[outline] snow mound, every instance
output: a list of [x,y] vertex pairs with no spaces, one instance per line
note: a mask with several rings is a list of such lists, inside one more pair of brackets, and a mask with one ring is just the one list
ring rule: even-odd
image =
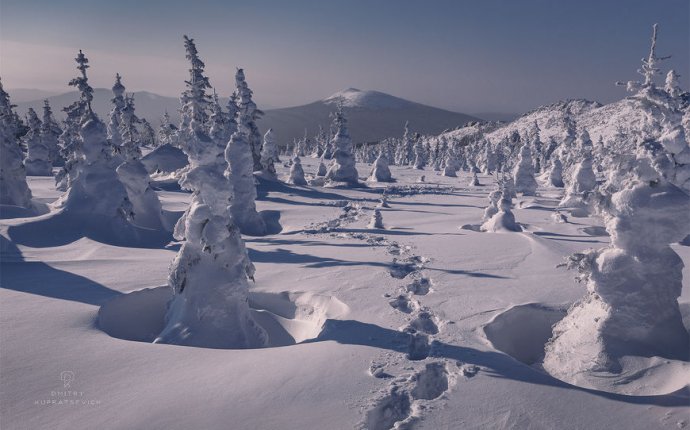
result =
[[169,173],[174,172],[188,165],[188,159],[186,154],[181,150],[169,144],[165,144],[158,147],[142,158],[142,162],[149,173],[154,173],[158,172]]
[[[290,292],[271,293],[265,292],[249,292],[249,303],[253,318],[268,334],[268,347],[277,347],[297,344],[319,336],[327,319],[341,316],[348,312],[348,307],[336,298],[312,293]],[[147,288],[116,297],[103,305],[98,312],[98,327],[112,337],[126,340],[151,343],[156,339],[165,326],[166,305],[171,297],[171,291],[168,286],[153,288]]]
[[561,320],[567,314],[565,309],[549,307],[535,303],[514,306],[495,316],[484,328],[485,335],[494,348],[507,354],[521,362],[530,365],[534,364],[542,360],[544,356],[544,347],[552,335],[552,325]]
[[[537,303],[529,303],[511,307],[496,316],[483,327],[486,338],[494,348],[527,365],[543,371],[544,347],[552,336],[552,327],[566,316],[566,309],[562,307],[555,307]],[[690,386],[690,362],[671,360],[659,357],[647,357],[629,356],[621,359],[623,371],[614,377],[607,373],[600,376],[594,375],[584,375],[577,381],[568,381],[569,383],[585,388],[621,394],[637,396],[665,395]],[[690,315],[690,306],[686,307],[686,317]],[[686,325],[690,324],[690,318],[685,318]]]

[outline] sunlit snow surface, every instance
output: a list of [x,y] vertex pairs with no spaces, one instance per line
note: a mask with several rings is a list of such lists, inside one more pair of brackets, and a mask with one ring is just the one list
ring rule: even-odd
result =
[[[393,165],[390,170],[398,182],[356,189],[307,187],[261,182],[257,209],[279,211],[282,232],[274,235],[244,238],[258,273],[250,295],[250,307],[272,337],[270,349],[230,350],[151,344],[165,309],[167,270],[179,246],[141,243],[137,247],[112,245],[79,235],[80,226],[46,224],[51,217],[1,220],[2,254],[0,301],[0,337],[1,427],[5,429],[193,429],[350,429],[354,428],[483,429],[535,428],[628,429],[677,428],[690,425],[689,364],[662,359],[643,359],[638,374],[623,375],[617,394],[574,387],[558,381],[539,369],[550,327],[586,290],[573,280],[575,274],[558,267],[570,253],[605,246],[609,240],[599,218],[573,218],[558,224],[552,217],[563,191],[540,186],[535,197],[520,197],[512,211],[523,232],[483,233],[458,227],[480,224],[494,178],[479,174],[480,186],[468,188],[470,174],[460,171],[456,179]],[[191,197],[168,185],[158,193],[165,210],[180,214]],[[690,314],[690,247],[672,246],[686,263],[681,309],[688,325]],[[48,204],[58,197],[51,178],[28,178],[35,200]],[[382,191],[388,184],[388,208],[380,208],[385,229],[367,228]],[[306,157],[301,160],[308,180],[315,172],[319,161]],[[372,166],[357,164],[362,181]],[[279,177],[286,179],[289,169],[277,164]],[[427,175],[425,184],[415,183],[421,173]]]

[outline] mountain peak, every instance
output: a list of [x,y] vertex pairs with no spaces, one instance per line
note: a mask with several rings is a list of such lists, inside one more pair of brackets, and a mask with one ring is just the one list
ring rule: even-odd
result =
[[322,100],[325,104],[341,104],[345,107],[352,108],[381,108],[398,109],[408,107],[415,103],[381,92],[370,90],[362,90],[351,87],[337,92]]

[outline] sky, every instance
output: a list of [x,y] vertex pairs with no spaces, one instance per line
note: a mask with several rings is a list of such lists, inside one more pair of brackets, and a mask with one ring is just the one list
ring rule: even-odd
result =
[[187,72],[182,35],[194,38],[212,84],[222,96],[233,91],[235,67],[243,67],[259,107],[285,107],[313,102],[347,87],[380,91],[425,104],[466,113],[491,112],[519,113],[563,99],[585,98],[606,103],[625,97],[625,91],[614,82],[636,79],[641,57],[647,56],[652,23],[659,23],[658,55],[674,55],[662,67],[677,69],[686,88],[690,71],[690,1],[686,0],[425,0],[243,0],[164,0],[59,0],[0,0],[0,76],[5,89],[34,88],[67,93],[67,83],[76,73],[74,58],[81,48],[90,60],[89,78],[92,86],[110,88],[118,71],[128,91],[144,90],[175,97],[182,91]]

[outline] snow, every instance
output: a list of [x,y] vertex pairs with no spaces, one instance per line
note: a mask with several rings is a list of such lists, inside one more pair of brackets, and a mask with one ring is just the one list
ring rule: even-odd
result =
[[[164,323],[168,268],[178,250],[176,243],[144,247],[114,246],[81,236],[58,242],[41,239],[42,231],[27,230],[35,218],[5,219],[0,224],[2,247],[2,288],[0,294],[2,403],[3,428],[142,428],[153,429],[214,428],[390,428],[395,423],[421,429],[458,428],[621,428],[630,429],[675,428],[689,422],[688,362],[649,357],[629,368],[649,369],[645,374],[628,374],[630,381],[614,393],[565,384],[539,368],[552,323],[562,320],[565,310],[585,294],[585,287],[576,283],[571,272],[557,267],[569,254],[606,246],[609,240],[598,217],[578,218],[578,223],[555,223],[550,219],[564,191],[540,185],[536,197],[519,197],[512,211],[525,229],[520,233],[490,234],[456,228],[480,220],[496,179],[480,173],[481,187],[468,186],[472,174],[460,171],[455,179],[425,170],[426,182],[417,185],[418,169],[390,166],[398,184],[386,188],[388,208],[379,207],[387,229],[371,230],[367,226],[387,184],[372,184],[370,188],[305,188],[259,181],[257,209],[279,211],[283,232],[245,240],[248,254],[256,268],[255,281],[248,286],[251,313],[268,334],[269,349],[214,349],[150,343]],[[686,264],[679,302],[687,331],[690,320],[690,247],[670,246]],[[28,177],[34,198],[48,204],[59,196],[49,178]],[[179,190],[157,191],[166,212],[185,210],[191,195]],[[75,373],[70,389],[65,389],[59,375],[65,370]],[[320,160],[302,159],[305,172],[316,172]],[[45,404],[71,398],[88,404]],[[288,168],[276,164],[279,177],[288,175]],[[363,173],[372,167],[358,164]]]
[[377,108],[400,109],[408,108],[415,105],[415,103],[402,99],[377,91],[364,91],[354,88],[348,88],[337,92],[324,99],[323,102],[334,106],[341,105],[348,108]]

